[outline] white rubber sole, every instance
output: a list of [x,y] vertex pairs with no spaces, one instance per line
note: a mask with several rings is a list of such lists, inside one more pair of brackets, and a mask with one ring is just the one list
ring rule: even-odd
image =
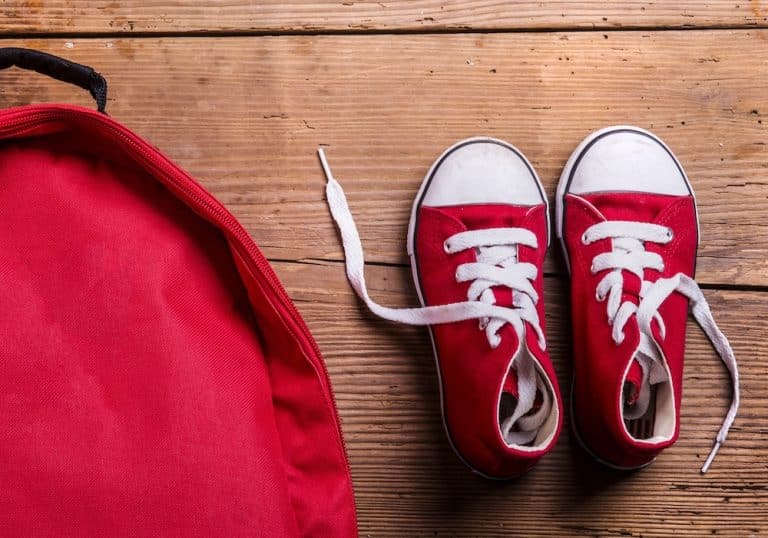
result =
[[[477,142],[490,142],[502,145],[509,148],[521,157],[533,173],[545,204],[547,223],[547,240],[549,246],[550,234],[549,205],[542,185],[533,167],[524,155],[515,147],[501,140],[489,137],[472,137],[460,141],[445,150],[432,165],[427,173],[413,202],[407,236],[407,249],[414,283],[421,306],[426,306],[419,277],[415,256],[414,240],[418,211],[425,191],[435,170],[441,163],[446,156],[457,148],[468,143]],[[438,379],[441,415],[444,430],[450,446],[452,450],[460,461],[474,473],[488,480],[501,481],[512,480],[522,475],[506,477],[491,476],[473,467],[462,455],[454,444],[445,416],[444,392],[440,365],[432,328],[428,327]]]

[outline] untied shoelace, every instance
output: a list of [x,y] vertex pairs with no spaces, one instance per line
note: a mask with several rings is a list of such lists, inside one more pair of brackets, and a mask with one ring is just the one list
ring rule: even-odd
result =
[[[318,153],[327,180],[326,195],[329,208],[341,234],[348,280],[358,296],[374,314],[387,320],[418,326],[441,324],[476,319],[485,333],[490,346],[495,349],[500,343],[499,330],[508,323],[514,328],[522,348],[525,340],[525,324],[530,325],[536,333],[539,345],[543,350],[546,344],[536,308],[538,295],[532,284],[537,275],[537,269],[533,264],[517,262],[517,245],[537,246],[537,238],[531,231],[520,228],[500,228],[464,231],[449,237],[442,247],[450,254],[476,248],[477,262],[458,265],[456,273],[456,282],[470,282],[467,301],[442,305],[413,308],[390,308],[379,305],[369,296],[364,276],[364,257],[362,244],[342,187],[334,178],[323,151],[320,147]],[[517,375],[518,393],[515,411],[501,425],[505,439],[514,444],[523,444],[531,441],[549,414],[552,403],[549,395],[529,353],[518,353],[512,365]],[[493,286],[504,286],[513,290],[513,309],[494,304]],[[534,411],[537,391],[542,394],[542,405]]]
[[[693,316],[706,335],[729,372],[732,386],[732,398],[729,410],[716,437],[712,448],[701,469],[701,473],[706,473],[721,446],[725,441],[736,416],[740,402],[739,377],[736,359],[729,342],[715,322],[708,304],[699,286],[693,279],[682,273],[678,273],[668,278],[660,278],[653,282],[644,280],[645,269],[664,270],[664,262],[659,254],[645,250],[645,242],[668,244],[673,238],[673,231],[666,227],[650,223],[626,221],[603,221],[588,228],[582,237],[582,243],[586,245],[605,239],[612,239],[613,250],[599,254],[593,260],[591,270],[593,274],[609,270],[596,287],[596,298],[600,301],[607,301],[607,312],[614,342],[619,345],[624,339],[624,328],[631,316],[635,315],[640,333],[640,345],[638,352],[642,358],[643,376],[642,385],[649,385],[654,361],[662,361],[653,339],[651,324],[656,321],[662,340],[667,332],[664,321],[658,311],[659,307],[674,292],[682,293],[689,301]],[[630,301],[621,301],[623,290],[623,271],[631,272],[641,280],[640,301],[637,305]],[[642,401],[640,405],[645,406],[648,402]]]

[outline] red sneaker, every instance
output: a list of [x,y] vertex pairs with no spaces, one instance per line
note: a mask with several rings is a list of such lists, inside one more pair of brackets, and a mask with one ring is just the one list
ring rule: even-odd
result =
[[716,325],[704,297],[693,278],[698,240],[698,220],[694,195],[682,167],[666,145],[649,132],[637,128],[617,126],[599,131],[587,137],[571,156],[561,176],[557,194],[557,229],[571,273],[572,319],[574,347],[574,370],[572,404],[574,431],[587,450],[606,465],[626,470],[650,464],[661,450],[673,444],[678,437],[687,310],[689,300],[694,314],[731,374],[733,393],[732,405],[701,472],[705,473],[731,426],[739,404],[738,371],[731,347]]
[[461,460],[477,473],[490,478],[513,478],[525,472],[553,447],[561,427],[561,395],[545,345],[542,291],[542,264],[548,243],[548,207],[541,185],[530,164],[518,150],[502,141],[475,137],[461,142],[448,149],[432,166],[414,202],[408,236],[408,248],[417,291],[423,307],[411,309],[386,309],[369,298],[364,282],[362,248],[343,193],[320,153],[328,179],[327,200],[343,237],[348,277],[357,293],[375,314],[390,320],[417,325],[429,325],[440,381],[442,415],[449,441]]

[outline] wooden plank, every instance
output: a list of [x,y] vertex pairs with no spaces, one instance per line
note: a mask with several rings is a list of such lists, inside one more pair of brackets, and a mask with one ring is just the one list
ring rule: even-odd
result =
[[[656,131],[668,142],[685,166],[698,196],[702,234],[697,278],[703,283],[768,286],[768,119],[768,31],[666,31],[401,36],[298,36],[243,38],[25,40],[12,42],[65,55],[103,71],[110,81],[110,114],[153,142],[198,178],[232,209],[272,259],[341,259],[339,240],[324,202],[324,181],[314,150],[325,143],[333,169],[347,190],[371,262],[406,264],[404,240],[411,202],[428,167],[446,146],[464,137],[483,133],[508,140],[522,149],[535,165],[550,196],[569,153],[590,131],[610,124],[631,123]],[[88,105],[87,96],[60,83],[13,70],[0,73],[0,105],[45,101],[75,101]],[[556,247],[545,267],[552,274],[565,273]]]
[[254,32],[437,31],[582,28],[589,29],[606,29],[644,27],[686,28],[691,27],[751,27],[768,25],[768,8],[759,0],[689,0],[685,2],[633,0],[585,1],[561,2],[478,0],[437,1],[433,0],[343,1],[296,0],[289,2],[274,0],[259,1],[235,0],[222,4],[204,0],[158,0],[150,3],[131,1],[94,2],[89,0],[8,0],[3,3],[0,30],[6,35],[18,33],[61,32],[72,34],[79,32],[133,33],[194,32]]
[[[693,323],[689,325],[680,440],[648,468],[633,474],[615,474],[593,464],[573,442],[566,427],[556,449],[525,477],[507,484],[488,482],[468,472],[452,453],[442,431],[433,358],[426,330],[387,323],[366,312],[350,291],[341,264],[278,263],[276,269],[319,342],[331,374],[349,451],[362,536],[603,536],[607,535],[646,536],[756,536],[768,531],[765,512],[768,501],[768,447],[764,441],[768,427],[768,354],[763,342],[768,329],[768,294],[755,292],[711,291],[705,292],[722,330],[728,335],[741,365],[742,407],[728,440],[707,476],[698,473],[729,402],[728,377],[702,333]],[[549,347],[566,399],[569,393],[570,357],[566,284],[562,279],[548,278],[545,283]],[[367,279],[373,296],[391,307],[415,304],[408,269],[368,266]]]

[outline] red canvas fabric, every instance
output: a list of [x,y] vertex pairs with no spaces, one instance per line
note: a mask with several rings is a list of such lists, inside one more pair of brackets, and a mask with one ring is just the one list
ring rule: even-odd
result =
[[[501,344],[495,349],[490,347],[484,332],[478,329],[477,319],[459,322],[432,326],[441,375],[445,421],[450,439],[460,456],[473,468],[487,475],[499,478],[517,476],[528,470],[549,450],[559,434],[560,423],[550,445],[539,450],[523,451],[509,447],[503,440],[499,427],[499,398],[511,360],[519,346],[517,335],[509,324],[500,330]],[[529,229],[537,235],[538,249],[519,246],[519,261],[533,264],[541,269],[547,245],[547,228],[546,209],[544,205],[528,207],[499,204],[479,204],[447,207],[420,206],[414,253],[426,305],[437,305],[466,301],[469,283],[457,283],[454,273],[459,264],[477,261],[472,249],[449,255],[443,248],[444,241],[453,235],[466,230],[517,227]],[[526,343],[541,364],[554,387],[558,408],[562,409],[555,375],[547,352],[539,347],[537,336],[531,327],[526,324]],[[512,297],[509,289],[494,287],[497,305],[512,306]],[[543,279],[540,269],[534,286],[539,296],[543,297]],[[543,298],[537,305],[541,326],[545,329]],[[512,378],[507,378],[507,392],[515,394],[516,388]]]
[[335,536],[356,536],[355,509],[348,466],[328,376],[316,344],[266,260],[234,217],[214,198],[149,144],[105,115],[76,107],[48,105],[13,108],[0,112],[0,331],[0,527],[3,535]]
[[[622,467],[636,467],[649,462],[663,449],[675,442],[678,436],[686,323],[688,305],[685,297],[675,292],[658,308],[666,326],[666,336],[662,339],[657,324],[653,324],[654,338],[661,346],[670,370],[675,395],[676,429],[671,440],[660,443],[638,442],[629,437],[622,426],[621,414],[623,375],[638,345],[639,333],[636,318],[632,317],[624,329],[625,339],[619,346],[613,341],[605,303],[597,300],[595,294],[597,286],[604,273],[591,274],[591,262],[598,254],[612,250],[610,238],[584,246],[580,238],[590,226],[605,220],[622,220],[654,223],[672,228],[674,239],[666,245],[647,244],[645,249],[661,254],[666,268],[662,273],[648,268],[643,279],[652,282],[681,272],[693,277],[697,244],[696,206],[692,196],[674,196],[638,193],[602,193],[581,196],[566,195],[564,237],[571,268],[571,294],[574,353],[573,421],[579,435],[590,451],[603,460]],[[625,270],[623,302],[628,300],[637,303],[641,280]],[[633,365],[628,376],[630,381],[639,379],[638,369]]]

